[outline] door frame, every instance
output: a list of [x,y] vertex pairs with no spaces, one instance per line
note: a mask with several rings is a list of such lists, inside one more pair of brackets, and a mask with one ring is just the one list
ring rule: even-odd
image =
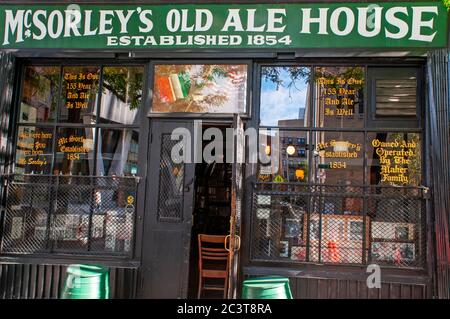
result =
[[[229,128],[233,127],[234,122],[233,118],[211,118],[205,119],[201,118],[183,117],[166,118],[154,117],[149,116],[147,119],[148,125],[148,144],[146,157],[147,161],[147,168],[145,173],[147,177],[145,188],[143,192],[144,209],[141,251],[141,267],[138,290],[138,296],[142,298],[151,294],[148,281],[151,275],[152,267],[151,247],[144,244],[151,241],[154,231],[155,217],[151,214],[153,210],[150,207],[149,198],[152,196],[157,196],[158,190],[152,175],[152,167],[154,170],[154,165],[159,165],[155,156],[151,161],[152,144],[158,133],[155,129],[157,123],[180,123],[180,126],[192,124],[193,128],[192,135],[195,129],[194,120],[202,120],[202,127],[208,126],[210,127],[215,125]],[[237,289],[239,288],[239,280],[242,272],[241,251],[237,253],[238,263],[238,267],[235,280],[238,282]],[[189,281],[189,271],[187,271],[183,281],[183,294],[180,298],[187,298],[188,294],[187,289]],[[183,202],[183,210],[186,215],[190,208],[191,215],[195,204],[193,195],[191,207],[186,207],[186,202]],[[191,169],[194,173],[194,184],[195,182],[195,163],[189,163],[185,166],[192,165]],[[192,219],[186,216],[185,219],[190,228],[192,227]],[[240,230],[244,229],[242,223],[245,218],[240,218]],[[241,206],[242,216],[245,209],[243,201]],[[188,254],[191,252],[189,239]],[[245,189],[244,179],[241,186]],[[186,229],[184,236],[188,235]],[[188,262],[188,268],[192,266]],[[185,179],[185,183],[190,182]],[[190,232],[188,238],[191,239]],[[242,175],[245,176],[245,170]]]

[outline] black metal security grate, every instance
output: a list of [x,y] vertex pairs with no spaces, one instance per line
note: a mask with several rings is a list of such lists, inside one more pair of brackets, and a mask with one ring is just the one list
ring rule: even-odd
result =
[[162,134],[161,140],[160,171],[158,197],[158,220],[166,222],[181,222],[183,218],[183,199],[184,177],[184,163],[174,163],[172,156],[172,149],[180,142],[171,139],[171,134]]
[[372,263],[388,266],[422,268],[426,257],[425,246],[424,200],[426,195],[423,188],[401,187],[370,187],[314,185],[310,186],[302,186],[286,183],[261,183],[256,185],[253,197],[251,258],[256,261],[301,262],[344,264],[367,264]]
[[137,179],[133,177],[101,177],[67,176],[19,175],[9,175],[7,179],[7,193],[1,250],[5,254],[26,254],[60,252],[79,254],[92,253],[131,256],[133,246]]

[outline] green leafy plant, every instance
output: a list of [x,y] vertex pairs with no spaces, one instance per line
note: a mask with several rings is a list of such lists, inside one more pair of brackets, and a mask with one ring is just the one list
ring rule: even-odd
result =
[[447,10],[450,10],[450,0],[442,0],[444,5],[447,7]]

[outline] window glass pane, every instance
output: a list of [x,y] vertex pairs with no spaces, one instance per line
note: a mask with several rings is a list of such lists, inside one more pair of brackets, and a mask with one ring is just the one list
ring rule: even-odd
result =
[[3,215],[2,238],[2,243],[1,252],[4,253],[34,254],[44,252],[48,249],[47,244],[49,213],[51,205],[49,204],[54,190],[51,180],[48,176],[32,175],[16,175],[9,181],[8,188],[8,199],[5,203],[5,207]]
[[421,149],[421,135],[417,133],[396,133],[392,132],[388,133],[385,132],[381,133],[368,133],[368,139],[367,156],[369,160],[369,183],[372,185],[387,185],[410,186],[417,186],[421,185],[422,172],[421,171],[422,164]]
[[59,93],[60,67],[56,66],[27,66],[25,72],[22,93],[22,97],[20,109],[19,122],[26,123],[36,123],[53,122],[55,118],[57,103],[57,97]]
[[59,185],[56,189],[56,205],[54,214],[52,215],[51,232],[51,237],[53,240],[53,249],[60,251],[73,251],[81,253],[88,250],[88,242],[89,216],[92,208],[91,204],[92,194],[92,179],[87,177],[66,177],[62,176],[58,178]]
[[15,172],[17,174],[51,174],[51,169],[53,158],[53,128],[45,128],[26,126],[19,126],[18,133],[16,153]]
[[363,184],[363,179],[364,171],[363,167],[364,159],[363,145],[364,141],[364,134],[357,132],[314,132],[316,143],[313,159],[314,173],[314,177],[317,183],[321,183],[338,185],[355,184]]
[[[329,263],[359,264],[363,262],[363,240],[368,246],[368,231],[366,227],[366,234],[363,233],[364,223],[362,212],[358,215],[347,214],[343,215],[335,214],[330,214],[327,210],[327,205],[330,199],[335,203],[343,204],[352,199],[362,207],[362,195],[361,198],[332,198],[324,197],[319,200],[323,202],[321,215],[317,210],[311,214],[309,227],[310,251],[309,260],[315,262],[319,262],[319,250],[320,252],[320,262]],[[318,197],[314,204],[317,204]],[[366,217],[366,225],[368,220]]]
[[94,159],[94,142],[95,128],[60,128],[57,130],[56,143],[56,153],[55,174],[72,175],[93,175]]
[[260,125],[265,126],[298,127],[304,127],[308,126],[310,111],[309,103],[310,91],[309,81],[311,69],[306,67],[290,66],[280,67],[269,66],[261,68],[261,86],[260,109]]
[[63,104],[60,110],[59,121],[61,122],[90,124],[95,123],[98,86],[100,73],[100,68],[95,66],[72,66],[63,68],[63,83],[62,96]]
[[424,236],[424,226],[423,195],[420,189],[401,186],[420,186],[422,177],[422,155],[421,134],[416,133],[386,132],[368,133],[367,153],[369,178],[368,182],[372,185],[370,192],[374,195],[368,200],[367,213],[371,220],[370,234],[371,238],[370,253],[371,261],[384,265],[389,265],[399,267],[419,267],[423,266],[426,254]]
[[118,66],[120,67],[103,67],[103,82],[99,122],[103,123],[120,124],[139,124],[139,109],[142,97],[142,90],[144,67],[141,66],[133,67]]
[[96,187],[93,198],[94,204],[94,214],[92,215],[91,238],[91,251],[101,251],[121,253],[127,253],[131,251],[133,237],[136,188],[135,180],[127,178],[108,177],[96,178]]
[[259,153],[258,180],[262,182],[295,182],[304,183],[308,181],[309,134],[305,131],[280,131],[275,129],[269,130],[261,129],[259,135]]
[[107,129],[100,129],[100,138],[98,143],[97,166],[97,175],[104,176],[129,176],[137,174],[138,146],[138,139],[139,135],[137,130]]
[[154,83],[152,112],[187,112],[210,113],[244,113],[246,109],[247,75],[247,65],[205,64],[207,65],[197,64],[193,65],[156,65],[154,70],[155,78]]
[[416,117],[417,115],[416,99],[417,93],[417,84],[415,76],[407,79],[376,79],[375,83],[376,87],[376,117]]
[[315,80],[314,82],[316,95],[315,106],[315,124],[317,127],[338,128],[363,127],[364,123],[364,109],[363,92],[365,76],[363,67],[319,67],[315,69]]
[[306,261],[306,256],[307,205],[309,197],[298,195],[293,195],[289,196],[276,194],[261,194],[255,193],[254,205],[253,228],[251,247],[251,255],[252,259],[260,260],[301,261]]
[[158,221],[175,222],[181,222],[183,219],[183,203],[184,191],[185,169],[185,163],[178,158],[172,158],[172,149],[178,142],[171,139],[171,134],[163,134],[161,137],[160,170],[158,194]]
[[370,188],[373,196],[368,199],[367,208],[367,213],[371,220],[370,227],[371,246],[368,246],[370,253],[369,257],[370,261],[382,265],[389,265],[399,267],[423,267],[426,257],[426,242],[424,216],[424,204],[421,192],[415,188],[393,187],[379,186]]

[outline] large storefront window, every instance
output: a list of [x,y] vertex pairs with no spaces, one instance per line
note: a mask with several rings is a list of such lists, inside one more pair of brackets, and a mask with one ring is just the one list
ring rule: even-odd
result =
[[[18,131],[15,173],[95,176],[100,175],[129,176],[137,174],[136,158],[138,141],[144,66],[50,66],[42,67],[28,66],[26,70],[23,86],[22,100]],[[57,99],[60,85],[62,94],[61,99]],[[100,87],[100,78],[104,79]]]
[[[310,67],[292,66],[261,66],[259,152],[263,156],[258,163],[257,184],[253,197],[251,258],[256,261],[303,262],[342,264],[362,264],[373,263],[397,267],[423,267],[425,258],[424,219],[424,207],[422,183],[422,141],[419,127],[399,131],[395,125],[404,115],[407,120],[420,108],[416,98],[417,78],[410,75],[417,71],[404,69],[389,79],[389,67],[382,70],[382,80],[376,81],[381,73],[366,66]],[[373,119],[381,116],[385,119],[381,126],[385,130],[375,131]],[[371,85],[376,82],[376,90],[366,91],[368,73]]]
[[14,175],[9,179],[2,253],[25,254],[59,252],[75,254],[113,254],[130,256],[133,246],[134,218],[138,168],[137,161],[144,66],[80,66],[54,65],[50,66],[27,66],[22,84],[22,94],[18,124]]

